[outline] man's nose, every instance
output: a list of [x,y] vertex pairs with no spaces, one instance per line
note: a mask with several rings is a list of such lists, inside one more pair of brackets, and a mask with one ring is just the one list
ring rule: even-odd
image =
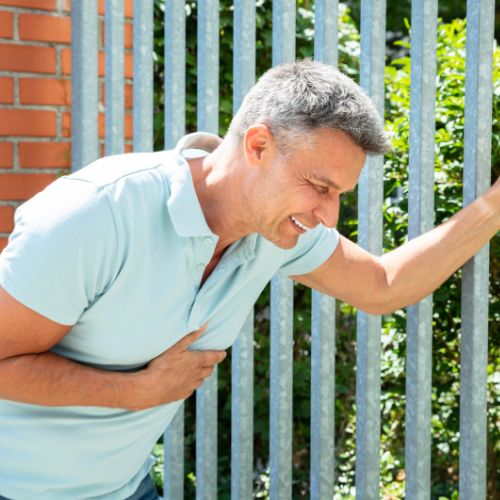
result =
[[324,201],[318,206],[314,212],[316,219],[320,221],[324,226],[331,228],[335,227],[338,224],[340,199],[339,195],[332,195],[328,200]]

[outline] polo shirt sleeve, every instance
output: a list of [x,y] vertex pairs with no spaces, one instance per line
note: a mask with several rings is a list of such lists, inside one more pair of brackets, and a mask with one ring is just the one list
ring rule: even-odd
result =
[[306,274],[321,266],[335,250],[339,240],[339,233],[334,229],[327,228],[322,225],[318,225],[315,229],[309,230],[300,237],[296,246],[290,250],[286,250],[286,258],[279,271],[283,275],[290,276]]
[[74,324],[85,309],[102,294],[116,275],[117,261],[117,242],[114,221],[107,197],[99,188],[88,182],[62,177],[17,209],[15,217],[15,227],[7,246],[0,256],[0,285],[12,296],[27,307],[56,322],[68,325]]

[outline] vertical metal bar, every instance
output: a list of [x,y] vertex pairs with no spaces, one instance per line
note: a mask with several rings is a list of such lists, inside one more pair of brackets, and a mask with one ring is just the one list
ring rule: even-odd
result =
[[271,346],[270,383],[270,500],[287,500],[291,498],[292,469],[292,420],[293,412],[292,408],[293,366],[293,283],[289,278],[275,275],[271,282]]
[[[314,290],[312,290],[312,337],[311,360],[311,461],[310,465],[311,487],[311,499],[316,500],[331,497],[334,487],[334,449],[335,387],[335,300]],[[338,62],[338,0],[317,0],[315,4],[315,26],[314,55],[316,60],[337,66]]]
[[[218,83],[219,61],[219,0],[199,0],[198,5],[198,13],[197,90],[197,130],[218,134],[219,97],[218,99],[219,87]],[[196,499],[217,499],[217,369],[197,391],[196,398]]]
[[183,500],[184,486],[184,403],[182,403],[173,419],[164,434],[164,477],[163,498],[167,500]]
[[312,290],[312,331],[311,418],[311,499],[316,500],[332,497],[334,488],[334,438],[335,394],[335,300],[314,290]]
[[314,59],[337,67],[338,64],[338,0],[317,0],[315,3],[315,25],[314,48]]
[[97,59],[98,49],[98,25],[97,0],[89,0],[85,2],[74,2],[71,11],[72,89],[72,170],[75,171],[97,159],[99,154],[98,147],[98,67]]
[[253,373],[254,363],[253,348],[254,330],[253,311],[248,317],[237,339],[232,348],[232,374],[231,451],[231,498],[235,500],[252,498],[253,460],[253,386],[254,380]]
[[251,0],[235,0],[234,5],[234,37],[233,41],[234,49],[233,82],[234,82],[233,105],[233,112],[236,113],[246,93],[248,92],[255,81],[256,53],[255,43],[256,33],[256,15],[255,2]]
[[[460,399],[460,423],[459,492],[460,498],[486,499],[486,474],[487,394],[488,310],[489,258],[489,245],[485,245],[463,268],[462,299],[461,376]],[[494,0],[467,0],[467,13],[464,154],[464,205],[468,204],[488,188],[490,183],[491,161],[492,94],[492,60],[494,17]]]
[[217,379],[217,367],[214,367],[213,373],[196,392],[196,500],[217,500]]
[[153,16],[153,0],[134,0],[134,23],[133,27],[134,47],[134,75],[133,96],[134,104],[133,117],[134,151],[139,152],[152,151],[153,147],[153,33],[154,29]]
[[105,141],[106,155],[121,154],[124,150],[124,3],[119,0],[106,0],[105,9],[105,94],[106,98],[105,113]]
[[[270,498],[274,500],[291,498],[292,467],[293,369],[293,283],[289,278],[275,275],[271,282],[271,345],[270,376]],[[273,49],[272,61],[274,66],[295,60],[295,0],[273,0]]]
[[[434,167],[435,102],[437,10],[437,0],[415,0],[412,4],[411,59],[410,132],[409,165],[409,239],[413,238],[431,229],[434,224],[434,194],[433,189]],[[432,294],[415,305],[409,306],[407,314],[406,406],[405,462],[406,478],[405,491],[407,500],[421,500],[430,498],[431,436],[432,334]]]
[[[253,356],[254,320],[253,311],[248,317],[237,340],[232,348],[232,421],[231,444],[231,498],[235,500],[251,498],[253,491],[252,483],[253,475],[253,383],[254,354]],[[256,12],[254,0],[236,0],[234,4],[234,32],[233,43],[234,49],[233,80],[234,84],[233,99],[233,112],[236,113],[244,96],[254,83],[256,62],[255,53]]]
[[295,60],[295,31],[296,27],[295,0],[273,0],[273,22],[272,43],[273,47],[272,62],[273,66]]
[[[164,37],[165,41],[164,50],[164,70],[165,74],[164,85],[165,112],[164,119],[164,135],[165,149],[172,149],[185,132],[185,45],[186,35],[185,0],[165,0]],[[182,500],[184,491],[184,403],[182,403],[175,417],[169,425],[164,434],[164,498],[170,500]]]
[[218,134],[219,100],[219,0],[199,0],[198,5],[198,24],[197,31],[198,35],[197,66],[197,127],[199,131],[204,131]]
[[164,69],[165,75],[165,112],[164,131],[165,149],[172,149],[185,132],[185,96],[186,76],[185,49],[186,33],[185,0],[165,0],[165,27],[164,34],[165,42],[164,57],[165,65]]
[[[356,424],[356,499],[379,499],[380,414],[380,391],[381,317],[359,311],[357,315],[357,365],[356,398],[357,409]],[[361,85],[372,98],[379,113],[383,116],[386,1],[382,0],[361,0],[361,60],[360,77]],[[358,214],[359,219],[358,234],[358,244],[373,254],[380,255],[382,251],[383,157],[369,157],[364,167],[360,180],[358,192]]]

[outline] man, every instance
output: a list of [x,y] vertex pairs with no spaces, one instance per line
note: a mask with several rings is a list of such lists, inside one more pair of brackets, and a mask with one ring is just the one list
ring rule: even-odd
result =
[[373,314],[385,313],[416,302],[431,292],[493,236],[500,227],[500,183],[440,227],[381,257],[374,257],[336,232],[340,195],[355,188],[367,154],[381,154],[388,148],[381,121],[368,97],[353,82],[333,68],[310,60],[277,67],[266,73],[246,97],[224,140],[206,133],[184,137],[174,151],[108,157],[54,183],[16,211],[16,228],[0,260],[0,494],[10,498],[64,499],[73,498],[142,498],[151,464],[150,451],[179,406],[209,375],[236,337],[251,306],[276,271]]

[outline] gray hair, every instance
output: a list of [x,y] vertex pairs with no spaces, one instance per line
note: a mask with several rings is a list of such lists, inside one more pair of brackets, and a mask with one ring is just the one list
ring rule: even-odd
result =
[[307,133],[322,128],[345,131],[368,154],[383,154],[390,149],[389,139],[383,128],[383,122],[370,98],[357,84],[332,66],[308,59],[276,66],[267,71],[247,94],[232,121],[228,131],[228,138],[240,144],[249,126],[258,123],[264,123],[269,127],[280,149],[289,148],[300,135],[302,141],[307,140]]

